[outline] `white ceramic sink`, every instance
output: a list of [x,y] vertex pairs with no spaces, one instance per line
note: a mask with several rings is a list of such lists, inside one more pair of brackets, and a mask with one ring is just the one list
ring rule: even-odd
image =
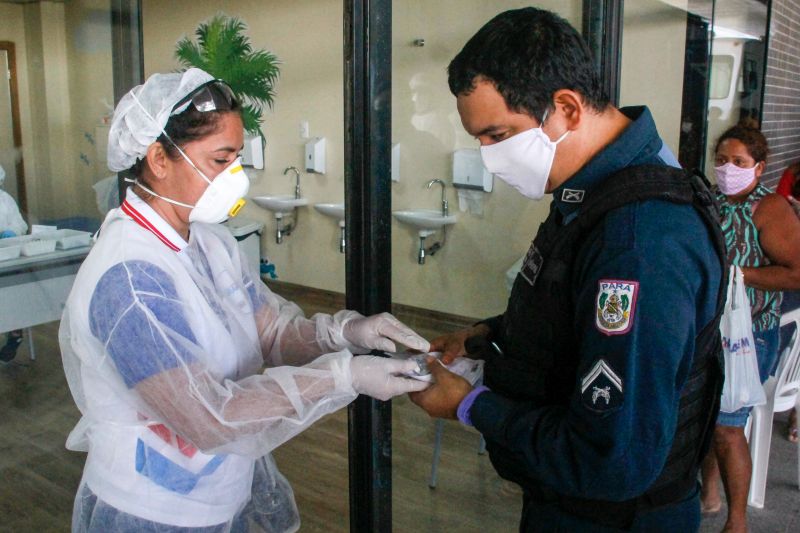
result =
[[345,217],[345,208],[343,203],[319,203],[314,205],[315,209],[324,215],[328,216],[335,219],[339,221],[343,221]]
[[429,231],[436,230],[446,225],[451,225],[456,223],[457,219],[457,215],[442,216],[441,210],[423,209],[410,209],[406,210],[393,211],[393,214],[399,221],[414,227],[418,230],[425,230]]
[[284,214],[291,213],[295,208],[308,205],[308,199],[304,198],[296,198],[292,195],[276,195],[274,196],[259,196],[251,197],[251,200],[259,206],[275,213],[276,214]]

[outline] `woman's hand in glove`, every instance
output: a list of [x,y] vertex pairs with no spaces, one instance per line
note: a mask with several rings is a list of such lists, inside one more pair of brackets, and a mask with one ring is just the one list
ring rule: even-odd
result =
[[352,387],[357,393],[367,395],[380,400],[385,401],[402,394],[425,390],[430,384],[426,382],[404,377],[400,374],[416,370],[418,365],[413,359],[403,360],[364,355],[352,357],[350,365],[352,380]]
[[405,325],[388,312],[366,317],[359,315],[345,322],[342,331],[343,338],[352,345],[367,352],[374,349],[390,352],[396,352],[396,341],[412,349],[426,352],[430,351],[430,343]]

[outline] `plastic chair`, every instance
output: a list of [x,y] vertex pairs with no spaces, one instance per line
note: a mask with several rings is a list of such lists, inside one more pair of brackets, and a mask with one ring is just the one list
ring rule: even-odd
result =
[[[770,377],[764,384],[765,393],[767,399],[766,404],[754,407],[751,413],[749,437],[752,463],[752,473],[747,505],[757,508],[763,508],[764,504],[774,413],[786,411],[792,408],[800,409],[800,308],[782,315],[780,327],[794,325],[795,329],[788,346],[781,355],[779,365],[775,375]],[[798,486],[800,489],[800,444],[798,444]]]
[[[429,486],[432,490],[436,488],[438,476],[438,467],[441,455],[442,439],[444,428],[444,419],[436,419],[435,424],[435,436],[430,478],[429,482]],[[467,374],[462,374],[473,386],[477,386],[483,383],[483,361],[473,361],[473,365],[467,372]],[[486,450],[486,442],[481,434],[477,453],[482,456]]]
[[[36,355],[35,348],[34,344],[33,331],[32,327],[26,327],[25,330],[25,335],[27,336],[29,348],[29,357],[32,361],[36,359]],[[6,332],[0,332],[1,333],[8,333]]]
[[[429,482],[429,487],[432,489],[436,488],[438,477],[438,465],[440,460],[442,441],[442,437],[444,429],[444,419],[436,419],[435,424],[435,437],[433,455],[431,469],[431,474]],[[479,455],[483,455],[486,450],[486,442],[481,434],[479,443],[478,452]]]

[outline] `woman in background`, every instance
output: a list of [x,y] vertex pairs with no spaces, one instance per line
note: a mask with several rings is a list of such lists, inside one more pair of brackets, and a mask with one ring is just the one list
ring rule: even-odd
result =
[[[751,308],[754,338],[761,382],[765,381],[777,366],[782,290],[800,289],[800,221],[784,198],[771,192],[758,180],[765,169],[768,151],[767,140],[754,123],[740,123],[724,132],[717,142],[715,150],[715,170],[721,214],[721,221],[730,263],[741,267]],[[718,482],[721,473],[728,504],[728,516],[724,531],[746,531],[746,506],[752,466],[744,430],[751,408],[747,407],[732,413],[720,412],[714,436],[713,448],[703,464],[702,507],[705,512],[717,512],[721,506]]]

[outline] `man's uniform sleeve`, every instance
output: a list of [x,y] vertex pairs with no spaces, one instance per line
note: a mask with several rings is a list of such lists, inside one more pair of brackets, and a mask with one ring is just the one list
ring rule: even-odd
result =
[[703,223],[690,206],[677,206],[655,201],[629,205],[608,214],[603,227],[593,233],[578,262],[572,291],[576,307],[575,335],[580,341],[579,365],[569,404],[532,408],[490,392],[479,395],[470,412],[471,421],[505,458],[517,462],[522,473],[565,496],[621,501],[642,494],[661,472],[674,437],[680,393],[690,368],[696,333],[713,317],[716,283],[708,281],[719,279],[719,264],[709,243]]

